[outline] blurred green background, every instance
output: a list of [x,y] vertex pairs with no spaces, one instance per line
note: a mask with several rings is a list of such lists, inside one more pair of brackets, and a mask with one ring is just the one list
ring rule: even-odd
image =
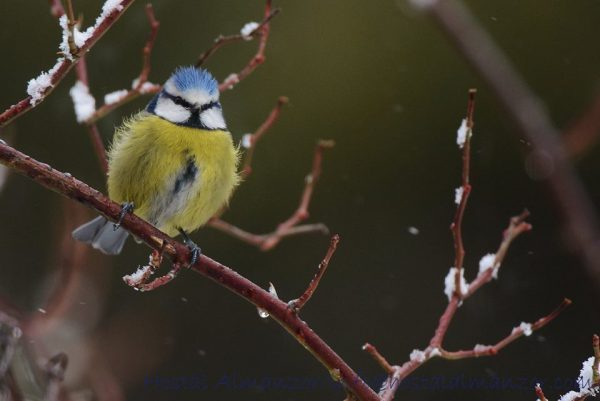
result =
[[[591,337],[600,324],[598,293],[577,259],[565,248],[559,216],[545,187],[529,178],[521,162],[529,147],[519,139],[486,88],[435,27],[401,0],[362,1],[274,0],[284,12],[273,20],[266,63],[221,99],[227,121],[236,141],[259,126],[281,94],[291,101],[255,153],[254,172],[235,194],[225,219],[258,234],[270,231],[296,208],[317,138],[335,139],[337,146],[325,155],[322,178],[313,197],[310,222],[323,222],[343,240],[317,293],[302,312],[302,317],[353,367],[378,387],[382,371],[360,348],[366,340],[374,344],[394,363],[403,363],[414,348],[425,348],[447,302],[442,283],[453,261],[453,242],[448,227],[454,212],[454,189],[460,182],[460,154],[455,143],[455,133],[465,112],[468,88],[478,87],[472,162],[473,190],[464,224],[468,281],[475,277],[480,256],[496,250],[509,217],[528,207],[534,230],[518,239],[511,249],[497,280],[484,288],[460,308],[446,339],[448,350],[493,343],[508,334],[514,326],[549,313],[566,295],[575,304],[548,327],[510,346],[495,357],[458,361],[432,360],[413,375],[418,378],[501,378],[519,383],[502,389],[443,389],[426,386],[401,389],[396,399],[430,400],[489,399],[534,399],[533,383],[547,380],[546,395],[553,399],[569,390],[551,385],[577,376],[583,360],[591,355]],[[120,278],[146,261],[148,249],[130,242],[118,258],[89,252],[69,305],[40,338],[31,341],[39,359],[64,351],[71,358],[66,380],[68,390],[93,399],[164,400],[295,400],[340,399],[344,396],[318,362],[273,321],[260,319],[255,308],[207,279],[188,271],[159,291],[141,294],[126,287]],[[600,3],[594,0],[498,1],[466,2],[542,99],[558,127],[567,127],[598,94],[600,55],[593,44],[600,33]],[[37,316],[53,288],[60,285],[65,261],[55,255],[65,220],[62,198],[14,174],[0,193],[0,296]],[[150,81],[162,83],[176,66],[193,63],[218,34],[236,33],[248,21],[262,19],[263,1],[154,1],[161,27],[153,54]],[[77,125],[68,91],[75,79],[71,73],[47,100],[2,131],[1,136],[22,151],[104,191],[104,180],[85,129]],[[305,289],[328,245],[328,237],[317,234],[285,240],[267,254],[207,227],[193,236],[204,252],[266,288],[273,281],[282,300],[294,298]],[[0,7],[1,78],[0,110],[25,97],[26,81],[53,65],[61,33],[45,1],[1,0]],[[87,56],[91,88],[99,106],[104,94],[127,87],[138,74],[148,27],[142,1],[136,2]],[[256,42],[227,46],[205,65],[221,80],[241,68],[256,50]],[[591,147],[575,164],[596,204],[600,203],[599,147]],[[99,126],[106,144],[122,119],[146,105],[143,97],[103,119]],[[318,380],[317,388],[287,389],[241,385],[241,379],[287,380]],[[102,2],[74,0],[75,11],[84,15],[86,25],[95,19]],[[202,380],[208,389],[176,389],[181,377]],[[94,215],[88,210],[70,229]],[[420,230],[418,236],[408,233],[412,225]]]

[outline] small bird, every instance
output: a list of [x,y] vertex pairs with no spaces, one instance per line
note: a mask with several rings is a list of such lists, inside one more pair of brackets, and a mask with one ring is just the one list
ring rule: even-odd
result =
[[[176,236],[179,232],[193,252],[193,260],[199,255],[199,248],[189,239],[188,234],[206,223],[228,200],[239,179],[237,169],[239,154],[225,123],[219,98],[218,83],[209,72],[193,67],[179,67],[168,79],[162,89],[149,103],[145,109],[132,117],[117,129],[109,152],[108,191],[110,199],[123,205],[121,218],[135,207],[135,213],[170,236]],[[75,239],[87,243],[106,254],[120,254],[129,232],[101,216],[75,229],[72,234]]]

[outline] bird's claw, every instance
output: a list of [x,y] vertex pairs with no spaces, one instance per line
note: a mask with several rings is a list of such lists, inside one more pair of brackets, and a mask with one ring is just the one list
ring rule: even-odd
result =
[[113,224],[113,230],[115,231],[119,229],[122,222],[122,221],[127,213],[132,213],[134,209],[134,203],[132,202],[126,202],[121,205],[121,211],[119,215],[119,218],[117,222]]
[[190,261],[186,268],[189,268],[195,264],[199,259],[202,253],[200,247],[195,243],[191,239],[187,233],[182,229],[178,227],[178,230],[182,236],[185,243],[191,253]]

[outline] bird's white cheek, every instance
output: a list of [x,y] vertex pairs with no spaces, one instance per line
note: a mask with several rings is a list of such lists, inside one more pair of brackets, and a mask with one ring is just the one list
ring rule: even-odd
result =
[[156,115],[174,123],[182,123],[188,120],[191,115],[191,112],[185,108],[181,106],[176,104],[171,100],[163,97],[159,97],[155,110]]
[[209,129],[225,129],[226,125],[220,108],[215,107],[207,110],[201,113],[200,118],[203,125]]

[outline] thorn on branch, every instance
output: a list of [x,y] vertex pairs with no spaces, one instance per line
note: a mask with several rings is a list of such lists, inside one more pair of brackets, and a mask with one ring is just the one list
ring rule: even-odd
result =
[[319,284],[328,266],[331,259],[337,248],[340,238],[336,233],[331,239],[329,247],[325,256],[321,263],[319,264],[318,269],[306,290],[304,292],[300,297],[289,302],[288,305],[295,313],[299,313],[302,308],[308,301],[311,298]]

